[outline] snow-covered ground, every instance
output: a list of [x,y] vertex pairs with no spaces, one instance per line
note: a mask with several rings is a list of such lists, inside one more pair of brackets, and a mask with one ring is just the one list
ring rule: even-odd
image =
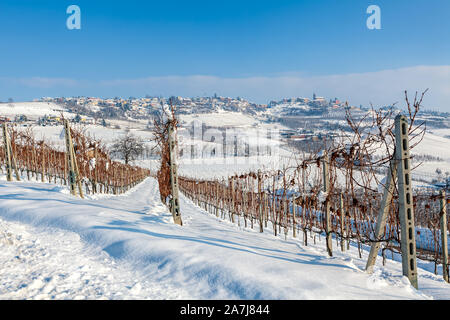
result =
[[11,103],[4,103],[0,105],[0,115],[8,117],[13,119],[17,115],[26,115],[30,119],[35,120],[44,115],[55,116],[59,116],[63,111],[65,115],[72,117],[76,115],[69,113],[61,106],[51,102],[13,102]]
[[234,112],[221,110],[217,110],[219,111],[209,113],[191,114],[183,114],[179,115],[180,121],[183,126],[186,126],[190,124],[194,121],[201,122],[207,126],[216,127],[237,127],[246,128],[255,127],[277,129],[288,129],[287,127],[278,123],[272,123],[268,124],[263,122],[257,117],[246,114],[239,112]]
[[0,297],[6,299],[100,299],[144,298],[159,299],[450,299],[449,286],[437,275],[433,275],[430,264],[419,262],[419,291],[415,290],[401,274],[401,262],[389,260],[383,268],[379,258],[373,275],[363,272],[367,255],[366,247],[361,260],[355,247],[343,254],[336,249],[333,258],[327,256],[323,239],[310,240],[308,246],[302,246],[302,238],[274,237],[268,229],[263,234],[251,229],[245,229],[210,215],[183,197],[180,204],[184,226],[173,225],[170,213],[159,201],[157,182],[151,177],[122,196],[98,196],[82,199],[71,196],[65,188],[45,183],[0,181],[0,225],[1,235],[0,263],[1,269]]
[[138,299],[159,299],[163,297],[173,299],[180,299],[188,297],[181,288],[174,288],[165,281],[155,281],[148,277],[146,278],[124,261],[116,261],[98,247],[91,245],[81,240],[79,235],[73,232],[56,228],[38,228],[18,222],[10,222],[0,219],[0,299]]
[[250,126],[259,122],[251,116],[236,112],[224,111],[219,111],[219,112],[200,114],[192,114],[180,115],[180,122],[188,124],[194,121],[200,121],[208,126],[216,126],[219,124],[222,126]]
[[[328,258],[323,238],[309,239],[307,247],[303,246],[302,238],[274,237],[269,227],[262,235],[255,230],[243,228],[210,215],[185,198],[181,198],[182,227],[175,225],[166,207],[161,204],[156,181],[150,177],[128,193],[118,196],[105,195],[89,196],[84,200],[71,196],[66,188],[51,184],[32,182],[8,182],[0,175],[0,299],[450,299],[450,287],[442,280],[442,276],[433,274],[434,264],[419,261],[419,291],[415,290],[401,274],[401,262],[397,255],[383,267],[379,258],[373,275],[364,272],[369,247],[364,247],[362,260],[353,246],[349,252],[342,253],[335,247],[334,257]],[[179,174],[200,178],[220,178],[248,171],[269,170],[295,165],[295,153],[281,145],[279,153],[270,155],[216,159],[209,156],[196,159],[180,159]],[[284,128],[284,126],[265,123],[249,115],[222,111],[217,113],[180,116],[186,125],[195,120],[211,126],[238,127],[246,137],[254,137],[257,130]],[[438,156],[445,161],[425,163],[414,172],[431,181],[438,166],[443,172],[450,171],[450,149],[447,128],[427,133],[421,144],[414,150],[415,154]],[[92,125],[86,127],[88,133],[108,144],[121,135],[129,128],[149,143],[151,132],[144,131],[145,123],[112,121],[113,127],[108,128]],[[45,103],[15,103],[14,107],[4,104],[0,115],[26,114],[36,118],[45,114],[59,115],[56,106]],[[62,126],[34,128],[38,140],[44,137],[63,149],[65,143],[60,137]],[[156,170],[159,164],[156,160],[138,160],[136,164]],[[211,149],[218,143],[196,140],[187,143]],[[252,148],[256,140],[248,139]],[[113,129],[117,123],[121,129]]]

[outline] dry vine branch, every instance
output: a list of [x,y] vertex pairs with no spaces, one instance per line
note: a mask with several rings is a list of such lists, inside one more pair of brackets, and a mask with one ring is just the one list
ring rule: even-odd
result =
[[160,167],[157,173],[157,178],[159,187],[161,203],[168,205],[172,192],[170,182],[170,160],[169,137],[169,127],[177,128],[178,122],[173,104],[173,98],[169,99],[170,109],[163,102],[159,111],[153,118],[153,127],[152,131],[153,135],[153,140],[155,143],[153,150],[157,148],[161,158]]

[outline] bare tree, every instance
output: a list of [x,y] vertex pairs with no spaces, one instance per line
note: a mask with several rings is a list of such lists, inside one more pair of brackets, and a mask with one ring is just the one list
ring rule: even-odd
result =
[[135,160],[141,155],[142,155],[145,150],[145,146],[143,141],[140,137],[136,136],[129,132],[128,131],[125,135],[115,140],[113,146],[112,144],[111,152],[114,156],[118,156],[125,161],[125,164],[127,164],[131,161]]

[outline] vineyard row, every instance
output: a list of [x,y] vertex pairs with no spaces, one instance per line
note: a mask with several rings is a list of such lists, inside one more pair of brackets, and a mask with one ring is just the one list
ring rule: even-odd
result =
[[[75,178],[77,183],[80,183],[87,194],[101,193],[122,194],[150,175],[150,170],[139,167],[128,165],[111,159],[101,142],[88,137],[80,131],[70,129],[74,147],[78,173]],[[36,141],[31,130],[24,131],[18,131],[13,128],[8,128],[7,133],[9,137],[13,169],[17,180],[25,177],[29,180],[35,179],[36,181],[60,183],[64,185],[69,185],[68,157],[66,152],[59,151],[44,140]],[[8,165],[5,147],[5,142],[0,148],[0,159],[1,163],[0,170],[4,173]]]

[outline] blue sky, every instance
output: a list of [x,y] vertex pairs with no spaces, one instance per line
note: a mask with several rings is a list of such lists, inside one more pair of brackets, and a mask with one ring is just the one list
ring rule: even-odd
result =
[[[0,101],[12,97],[17,101],[49,96],[91,95],[95,96],[198,95],[217,93],[232,96],[243,96],[261,103],[283,95],[296,96],[312,95],[312,89],[325,96],[333,94],[357,104],[382,104],[398,101],[403,89],[422,90],[430,87],[430,108],[450,109],[450,74],[450,0],[402,0],[278,1],[220,1],[80,1],[1,0],[0,8]],[[67,30],[66,25],[66,8],[73,3],[81,8],[81,30]],[[381,8],[381,30],[370,30],[366,27],[367,7],[373,3]],[[393,88],[387,79],[376,77],[381,83],[373,84],[373,76],[391,70],[398,70],[389,77],[397,87]],[[392,92],[382,98],[372,92],[372,85],[383,93],[382,83]],[[367,75],[363,80],[357,76],[359,88],[352,91],[352,80],[357,75]],[[346,90],[338,91],[333,78],[346,83]],[[367,82],[362,93],[361,82]],[[393,90],[398,88],[398,97]]]

